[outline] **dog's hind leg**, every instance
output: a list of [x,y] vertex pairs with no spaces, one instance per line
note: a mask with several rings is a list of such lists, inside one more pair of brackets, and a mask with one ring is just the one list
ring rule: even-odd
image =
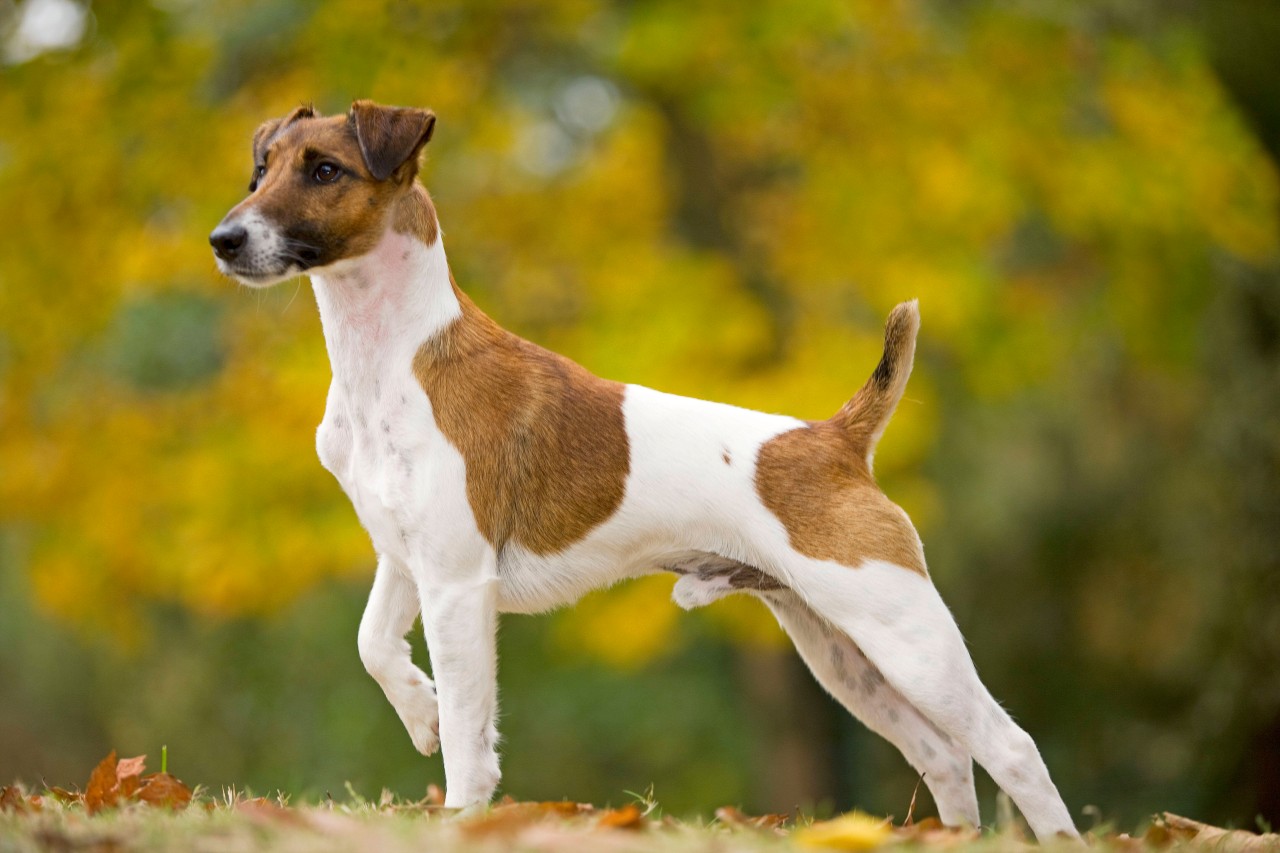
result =
[[940,819],[947,825],[980,824],[970,756],[947,735],[925,718],[890,685],[849,638],[813,612],[796,594],[759,569],[716,555],[698,554],[667,562],[670,569],[682,573],[673,590],[673,598],[685,609],[694,609],[736,592],[749,592],[764,601],[792,639],[800,655],[823,688],[869,728],[894,744],[922,776],[938,807]]
[[817,615],[791,590],[782,590],[759,594],[792,639],[800,655],[823,688],[869,728],[896,746],[922,777],[934,799],[942,822],[948,826],[980,825],[970,754],[954,740],[925,717],[890,684],[850,638]]
[[1031,737],[1015,724],[980,682],[956,623],[931,582],[921,574],[884,561],[870,560],[854,569],[797,555],[787,563],[788,579],[794,589],[820,616],[847,634],[892,687],[981,764],[1016,803],[1038,838],[1045,840],[1057,834],[1077,835],[1067,810]]
[[416,749],[425,755],[432,755],[439,748],[437,696],[432,680],[412,662],[409,643],[404,639],[419,614],[419,595],[416,587],[408,575],[384,556],[380,558],[372,590],[360,624],[358,639],[360,657],[367,670],[379,684],[408,731]]

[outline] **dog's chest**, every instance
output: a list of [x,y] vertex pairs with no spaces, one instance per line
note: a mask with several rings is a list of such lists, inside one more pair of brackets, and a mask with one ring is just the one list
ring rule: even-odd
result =
[[378,551],[408,562],[410,544],[425,521],[433,497],[438,500],[441,492],[456,493],[457,500],[465,500],[465,482],[452,483],[432,462],[443,449],[444,438],[436,428],[428,399],[407,370],[406,375],[386,374],[357,383],[334,380],[329,392],[325,415],[317,431],[317,449],[322,465],[334,475],[348,496]]

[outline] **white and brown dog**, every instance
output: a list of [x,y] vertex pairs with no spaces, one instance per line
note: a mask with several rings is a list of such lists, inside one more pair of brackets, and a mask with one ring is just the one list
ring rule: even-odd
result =
[[[436,123],[432,112],[357,101],[346,116],[321,117],[308,107],[262,125],[254,136],[251,192],[210,235],[221,271],[260,288],[307,271],[313,282],[334,377],[317,437],[319,457],[349,496],[379,555],[376,576],[359,631],[359,653],[424,755],[443,745],[448,807],[486,803],[498,784],[495,632],[499,612],[541,612],[573,601],[591,589],[658,570],[678,573],[673,597],[688,609],[741,590],[769,605],[820,683],[851,712],[896,745],[923,776],[946,824],[979,824],[971,761],[975,758],[1015,800],[1039,838],[1076,831],[1031,738],[1015,724],[980,682],[956,624],[929,579],[920,541],[906,514],[882,494],[872,476],[872,454],[911,373],[918,320],[915,302],[900,304],[888,318],[883,358],[864,386],[828,421],[808,422],[608,381],[503,329],[476,307],[452,281],[433,204],[417,177],[419,156]],[[435,683],[412,663],[405,636],[421,610]]]

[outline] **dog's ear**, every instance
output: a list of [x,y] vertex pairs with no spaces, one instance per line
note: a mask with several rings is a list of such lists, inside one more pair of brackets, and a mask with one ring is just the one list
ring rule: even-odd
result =
[[253,153],[255,165],[261,163],[267,147],[272,139],[283,129],[299,119],[315,117],[317,114],[312,105],[308,104],[298,107],[283,118],[269,120],[260,125],[255,132],[253,139]]
[[375,179],[383,181],[396,174],[398,180],[411,179],[417,172],[418,154],[431,137],[435,122],[435,115],[430,110],[383,106],[367,100],[357,100],[352,104],[350,115],[354,124],[358,143],[366,166]]

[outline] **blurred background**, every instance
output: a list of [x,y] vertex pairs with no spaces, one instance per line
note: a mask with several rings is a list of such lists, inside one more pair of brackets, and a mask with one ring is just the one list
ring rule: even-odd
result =
[[[80,785],[105,752],[169,754],[170,769],[189,782],[315,797],[389,789],[413,798],[444,777],[439,759],[421,759],[356,653],[356,627],[373,571],[372,551],[345,498],[313,454],[329,373],[315,306],[304,280],[254,293],[216,275],[206,233],[246,191],[254,127],[304,102],[341,113],[355,97],[434,108],[440,118],[422,174],[437,202],[457,282],[504,325],[611,378],[813,419],[832,414],[875,366],[884,314],[899,300],[919,296],[924,320],[915,376],[876,459],[881,485],[919,524],[935,581],[955,612],[986,683],[1036,739],[1078,822],[1089,804],[1125,828],[1164,808],[1237,827],[1280,821],[1280,108],[1280,6],[1262,2],[768,0],[764,2],[288,0],[0,0],[0,781]],[[654,578],[590,596],[572,611],[502,621],[503,791],[518,797],[623,802],[649,786],[670,812],[862,808],[903,818],[917,779],[903,760],[821,694],[761,605],[735,598],[687,615],[669,602],[670,579]],[[993,786],[982,777],[984,816],[993,816]]]

